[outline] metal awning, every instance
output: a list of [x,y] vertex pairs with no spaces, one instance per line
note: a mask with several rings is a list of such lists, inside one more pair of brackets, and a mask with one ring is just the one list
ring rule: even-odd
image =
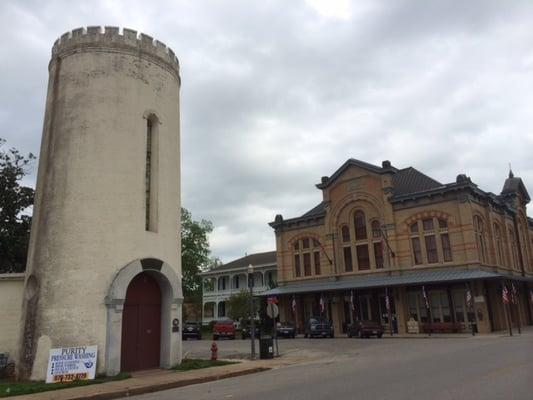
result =
[[287,284],[262,293],[260,296],[270,296],[291,294],[343,290],[400,286],[409,286],[426,284],[449,283],[485,279],[506,279],[533,282],[533,278],[514,275],[509,275],[481,269],[466,269],[458,267],[457,268],[441,269],[427,269],[415,271],[394,271],[384,274],[375,274],[360,276],[345,276],[341,277],[336,280],[326,279],[307,281],[301,281],[291,282]]

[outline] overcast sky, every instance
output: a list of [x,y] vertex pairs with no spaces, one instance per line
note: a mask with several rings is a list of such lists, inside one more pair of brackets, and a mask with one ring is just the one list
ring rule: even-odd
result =
[[[210,238],[212,253],[226,262],[251,252],[275,250],[274,232],[267,224],[279,213],[286,218],[299,216],[321,201],[321,192],[313,186],[325,175],[330,175],[350,157],[378,164],[387,158],[397,167],[413,166],[444,183],[452,182],[458,173],[465,173],[484,190],[499,193],[508,172],[508,162],[533,195],[533,1],[506,1],[342,1],[326,0],[292,1],[108,1],[0,1],[1,26],[0,67],[0,136],[22,151],[39,153],[51,44],[63,33],[79,26],[108,25],[132,28],[146,33],[170,45],[181,62],[182,205],[191,211],[194,218],[211,220],[216,228]],[[27,183],[34,185],[35,173]]]

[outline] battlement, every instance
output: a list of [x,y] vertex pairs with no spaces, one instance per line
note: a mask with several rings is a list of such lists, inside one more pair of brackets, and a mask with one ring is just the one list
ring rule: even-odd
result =
[[117,27],[107,26],[103,27],[99,26],[89,26],[75,29],[65,33],[59,38],[55,42],[52,49],[52,59],[80,48],[104,48],[130,50],[143,53],[161,60],[178,72],[179,68],[179,61],[170,47],[148,35],[126,28],[121,29]]

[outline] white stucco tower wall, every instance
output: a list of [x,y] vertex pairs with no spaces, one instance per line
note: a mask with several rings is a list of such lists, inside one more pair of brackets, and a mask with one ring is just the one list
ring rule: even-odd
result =
[[[162,294],[161,366],[166,367],[181,361],[181,333],[172,331],[171,320],[181,318],[181,275],[179,234],[180,172],[179,63],[172,50],[149,36],[125,28],[122,33],[115,27],[88,27],[67,32],[54,44],[49,69],[49,80],[27,269],[19,355],[19,370],[22,376],[44,379],[49,348],[98,344],[98,373],[117,374],[120,370],[121,316],[127,286],[134,276],[143,271],[150,273],[160,283]],[[147,169],[150,169],[150,188],[147,202]],[[151,123],[151,144],[146,132]],[[147,168],[147,148],[152,150]]]

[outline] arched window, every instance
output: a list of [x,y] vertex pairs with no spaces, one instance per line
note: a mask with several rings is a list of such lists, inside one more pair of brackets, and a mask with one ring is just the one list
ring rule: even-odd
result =
[[428,264],[438,263],[438,255],[436,239],[434,229],[434,223],[433,218],[422,219],[422,223],[424,234],[424,241],[426,249],[426,253]]
[[358,240],[363,240],[367,239],[366,223],[365,214],[361,211],[360,210],[355,213],[354,217],[355,239]]
[[413,254],[414,264],[417,265],[423,264],[422,253],[419,234],[418,226],[418,222],[416,222],[411,224],[409,229],[411,234],[411,243]]
[[343,225],[341,229],[341,231],[342,239],[343,243],[349,243],[350,241],[350,233],[349,228],[347,225]]
[[479,258],[482,263],[487,263],[486,244],[485,238],[485,234],[483,222],[480,216],[475,215],[473,219],[474,232],[475,234],[478,252],[479,254]]
[[373,220],[371,224],[372,230],[372,237],[375,238],[380,238],[381,236],[381,229],[379,221],[375,220]]
[[[351,272],[355,269],[361,271],[384,267],[384,240],[380,223],[377,219],[367,219],[367,215],[361,210],[356,210],[353,215],[353,226],[340,225],[340,233],[341,239],[339,240],[342,253],[341,258],[343,262],[345,272]],[[367,232],[367,225],[369,229]]]

